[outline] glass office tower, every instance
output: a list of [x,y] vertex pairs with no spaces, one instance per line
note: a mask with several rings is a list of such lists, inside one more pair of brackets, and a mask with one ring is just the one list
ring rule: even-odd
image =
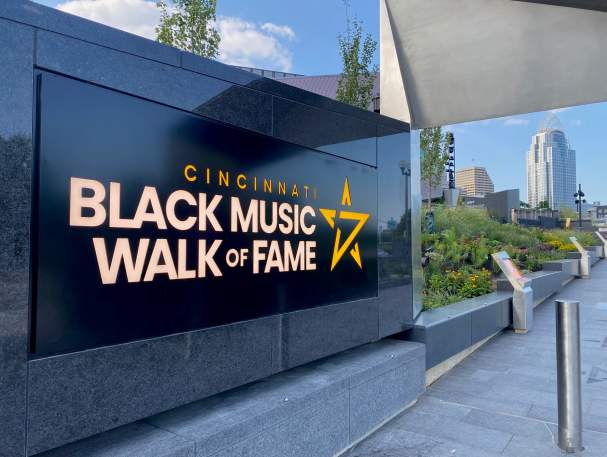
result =
[[552,115],[537,134],[532,137],[532,143],[527,158],[528,203],[534,208],[539,206],[541,202],[547,201],[550,208],[557,210],[564,206],[574,209],[575,203],[573,195],[576,190],[576,152],[571,147],[564,132],[557,119]]

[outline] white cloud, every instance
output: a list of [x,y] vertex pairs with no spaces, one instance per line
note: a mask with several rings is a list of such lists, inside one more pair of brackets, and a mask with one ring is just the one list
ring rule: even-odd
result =
[[292,28],[286,25],[279,25],[269,22],[265,22],[261,27],[261,29],[271,34],[283,37],[290,39],[295,39],[295,34]]
[[146,0],[70,0],[58,4],[57,8],[63,11],[89,19],[116,28],[151,39],[155,39],[156,35],[155,28],[159,21],[160,13],[154,1]]
[[[292,69],[292,54],[284,42],[295,39],[295,33],[291,27],[267,22],[260,25],[237,17],[219,16],[216,26],[221,36],[219,61],[229,64],[287,71]],[[76,15],[150,39],[156,39],[155,29],[160,19],[160,13],[155,0],[68,0],[57,5],[57,9]]]
[[229,64],[280,70],[289,72],[292,68],[292,55],[290,51],[280,39],[284,38],[291,39],[296,36],[290,27],[267,23],[260,26],[254,23],[246,21],[236,17],[218,17],[217,27],[221,36],[219,60]]
[[561,108],[551,110],[549,111],[556,114],[557,113],[568,111],[573,107],[565,107]]
[[509,118],[504,121],[504,125],[507,126],[512,126],[527,125],[529,124],[529,120],[522,118]]
[[447,132],[448,131],[457,134],[466,132],[467,129],[463,126],[468,125],[470,124],[468,123],[461,123],[463,124],[459,124],[447,125],[443,126],[443,132]]

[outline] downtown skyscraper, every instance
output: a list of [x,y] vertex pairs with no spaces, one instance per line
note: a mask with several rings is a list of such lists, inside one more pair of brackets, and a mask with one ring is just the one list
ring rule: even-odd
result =
[[460,189],[463,195],[470,196],[485,196],[486,194],[495,192],[494,184],[485,167],[478,167],[474,166],[461,169],[456,171],[456,187]]
[[552,114],[544,123],[539,132],[532,137],[531,147],[527,154],[527,172],[528,202],[531,207],[538,207],[542,202],[547,201],[550,208],[557,210],[563,207],[575,208],[575,200],[573,196],[576,190],[576,152],[571,148],[559,120]]

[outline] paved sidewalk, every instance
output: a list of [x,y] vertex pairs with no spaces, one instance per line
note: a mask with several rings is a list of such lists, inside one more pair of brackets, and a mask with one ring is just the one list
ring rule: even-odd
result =
[[557,423],[554,298],[581,299],[583,411],[584,438],[585,451],[576,455],[587,457],[607,457],[607,261],[603,260],[592,269],[590,280],[574,280],[559,294],[536,308],[534,330],[525,335],[517,335],[508,330],[497,336],[428,388],[417,404],[393,420],[347,453],[346,457],[491,457],[495,456],[536,457],[571,455],[562,453],[554,443]]

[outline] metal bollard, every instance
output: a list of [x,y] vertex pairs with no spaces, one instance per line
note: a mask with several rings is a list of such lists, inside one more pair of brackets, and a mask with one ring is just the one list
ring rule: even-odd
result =
[[581,370],[580,334],[579,315],[579,301],[556,300],[556,340],[557,372],[558,418],[558,446],[567,452],[571,453],[582,450]]

